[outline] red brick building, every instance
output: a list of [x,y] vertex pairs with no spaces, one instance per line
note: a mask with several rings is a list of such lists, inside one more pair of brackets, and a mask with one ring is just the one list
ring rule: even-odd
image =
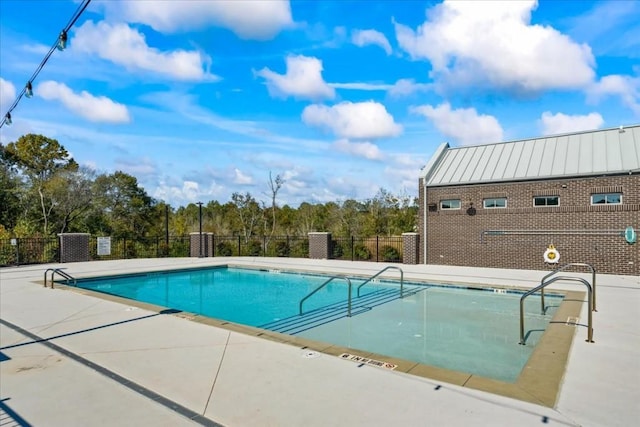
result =
[[[493,144],[453,148],[445,143],[440,146],[422,171],[419,183],[420,215],[420,259],[422,263],[452,265],[524,269],[551,269],[568,262],[590,263],[601,273],[640,275],[640,242],[630,243],[640,226],[640,125],[626,127],[545,137]],[[552,244],[560,255],[559,264],[546,263],[543,255]]]

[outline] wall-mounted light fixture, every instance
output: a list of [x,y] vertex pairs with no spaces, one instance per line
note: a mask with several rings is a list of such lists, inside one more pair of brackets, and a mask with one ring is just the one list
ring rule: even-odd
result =
[[477,214],[476,208],[473,207],[473,202],[471,202],[469,203],[469,207],[466,211],[466,212],[469,216],[473,216]]

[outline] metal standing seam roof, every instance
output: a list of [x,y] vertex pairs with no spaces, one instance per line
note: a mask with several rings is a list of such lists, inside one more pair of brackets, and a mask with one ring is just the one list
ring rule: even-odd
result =
[[640,124],[626,127],[558,135],[522,140],[482,145],[451,148],[448,143],[441,144],[422,171],[421,175],[426,186],[441,186],[496,182],[538,180],[540,179],[603,175],[640,172]]

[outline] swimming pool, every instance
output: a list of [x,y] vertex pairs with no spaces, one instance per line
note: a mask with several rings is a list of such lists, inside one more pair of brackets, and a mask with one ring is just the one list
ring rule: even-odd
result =
[[347,316],[347,281],[335,280],[305,302],[303,316],[299,314],[301,300],[326,280],[328,276],[293,272],[217,267],[205,269],[160,272],[79,280],[79,287],[241,324],[257,327],[360,350],[509,382],[515,382],[560,302],[552,302],[545,315],[539,315],[539,299],[529,298],[526,303],[526,325],[530,335],[525,346],[519,345],[519,293],[500,289],[471,289],[459,286],[447,286],[405,282],[404,298],[400,298],[399,282],[382,280],[366,284],[358,298],[356,289],[365,279],[352,277],[352,317]]

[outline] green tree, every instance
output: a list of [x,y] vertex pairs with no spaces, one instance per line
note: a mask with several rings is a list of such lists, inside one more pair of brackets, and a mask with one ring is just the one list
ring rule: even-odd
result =
[[145,237],[161,220],[161,213],[155,209],[156,201],[149,196],[143,188],[139,186],[136,178],[120,171],[110,175],[101,175],[97,177],[94,184],[95,198],[96,205],[107,218],[108,230],[103,230],[119,237],[136,238]]
[[329,231],[338,236],[345,237],[356,235],[362,235],[363,229],[363,215],[366,211],[364,204],[352,199],[350,199],[343,202],[342,206],[334,206],[331,210],[331,216],[333,225]]
[[277,210],[276,201],[277,195],[279,191],[284,183],[284,180],[281,175],[277,175],[274,179],[270,170],[269,175],[269,185],[271,200],[271,227],[270,238],[274,235],[276,228],[277,223],[276,218],[276,208]]
[[17,171],[6,158],[4,145],[0,144],[0,223],[7,232],[15,227],[18,221],[21,210],[20,205],[22,190],[21,181]]
[[260,206],[250,193],[242,194],[236,192],[232,194],[232,201],[236,208],[236,213],[240,221],[241,233],[244,238],[245,242],[248,242],[251,237],[254,233],[256,226],[257,226],[262,215],[262,210]]
[[16,142],[9,143],[6,147],[3,156],[11,165],[15,165],[27,178],[32,188],[36,191],[38,195],[44,234],[49,234],[49,220],[52,210],[45,187],[48,182],[58,171],[77,171],[78,165],[69,155],[66,149],[56,140],[40,135],[28,134],[20,137]]
[[[87,228],[85,223],[80,224],[80,220],[90,211],[94,199],[93,186],[93,181],[95,177],[95,173],[91,170],[87,168],[80,168],[76,171],[61,171],[55,174],[45,185],[46,192],[50,195],[50,203],[48,210],[54,213],[52,217],[56,224],[56,229],[61,233],[72,231],[86,231]],[[71,227],[73,222],[77,222],[74,229]]]

